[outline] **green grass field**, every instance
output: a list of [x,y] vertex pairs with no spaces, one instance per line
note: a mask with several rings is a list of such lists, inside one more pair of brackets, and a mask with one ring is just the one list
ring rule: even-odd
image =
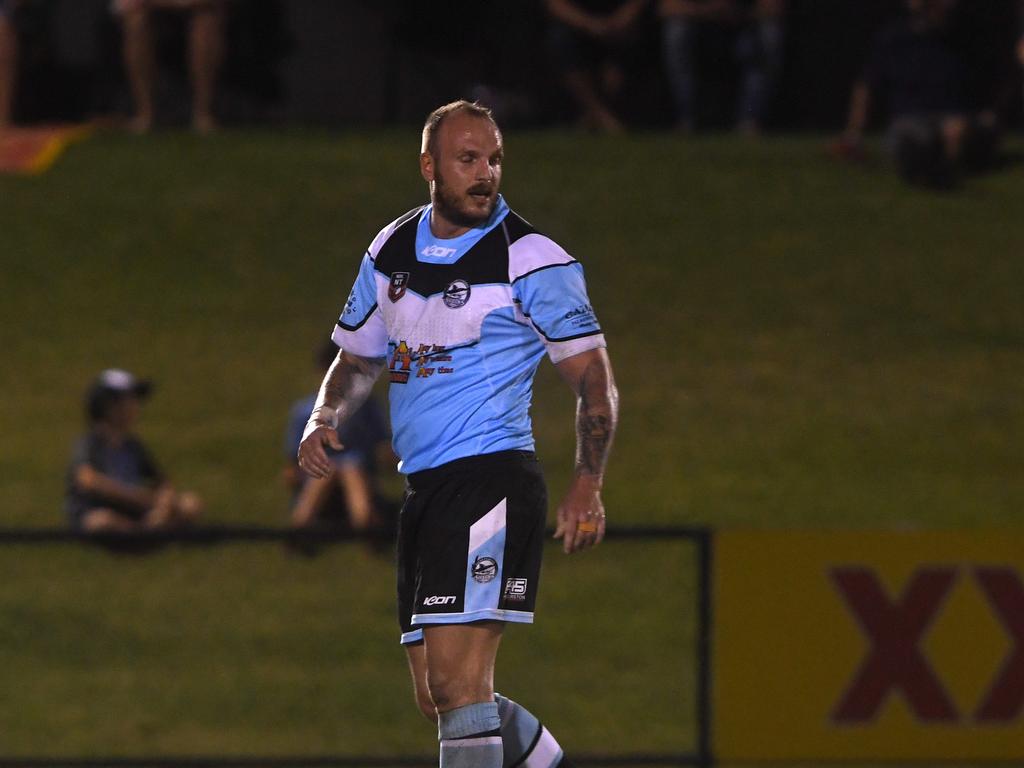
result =
[[[770,527],[983,526],[1018,523],[1024,496],[1024,178],[1018,169],[972,181],[959,195],[909,191],[882,169],[849,169],[824,159],[819,139],[775,139],[759,143],[650,136],[615,141],[558,133],[508,135],[504,193],[514,208],[581,258],[608,338],[622,396],[622,424],[605,490],[612,522]],[[159,385],[140,428],[174,478],[208,498],[210,522],[276,524],[284,522],[287,494],[278,481],[286,406],[317,385],[311,351],[333,326],[367,243],[387,221],[423,200],[414,130],[384,134],[227,133],[207,140],[172,133],[143,139],[106,135],[74,148],[42,178],[0,178],[0,334],[5,358],[0,370],[0,518],[3,526],[60,526],[64,465],[82,421],[81,394],[98,369],[116,364],[155,378]],[[64,545],[0,547],[0,754],[47,754],[431,752],[435,737],[414,712],[394,631],[391,564],[355,546],[339,546],[310,561],[269,545],[164,550],[142,558]],[[535,707],[571,750],[676,752],[693,747],[693,552],[687,544],[618,542],[576,561],[549,550],[537,626],[508,632],[498,687]],[[535,386],[534,426],[554,497],[565,487],[573,458],[572,398],[548,364]]]

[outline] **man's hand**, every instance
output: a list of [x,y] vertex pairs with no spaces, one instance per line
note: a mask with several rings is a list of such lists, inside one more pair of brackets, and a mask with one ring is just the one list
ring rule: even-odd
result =
[[598,545],[603,538],[605,531],[605,515],[600,495],[605,467],[618,417],[618,394],[607,353],[604,348],[595,348],[564,359],[556,364],[558,371],[577,395],[577,416],[576,420],[577,446],[574,478],[557,514],[558,522],[555,538],[563,538],[563,549],[567,554]]
[[364,358],[340,351],[326,374],[298,450],[298,465],[305,473],[314,478],[321,479],[328,477],[333,471],[333,466],[326,453],[326,446],[338,451],[344,449],[336,433],[338,426],[361,406],[368,396],[376,379],[385,364],[383,358]]
[[568,554],[593,547],[600,543],[604,538],[606,523],[604,508],[600,497],[601,481],[594,476],[576,475],[564,499],[557,512],[557,526],[554,537],[563,539],[563,551]]
[[328,424],[319,424],[310,421],[302,440],[298,452],[298,462],[301,469],[309,476],[318,479],[326,478],[332,473],[333,465],[326,454],[326,446],[338,451],[343,449],[335,428]]

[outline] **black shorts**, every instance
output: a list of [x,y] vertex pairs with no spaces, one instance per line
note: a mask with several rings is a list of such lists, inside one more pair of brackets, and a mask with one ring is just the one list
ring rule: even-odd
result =
[[531,624],[538,590],[547,505],[546,487],[537,460],[531,452],[506,451],[455,460],[439,467],[411,474],[399,524],[398,553],[398,604],[402,644],[420,643],[424,624],[458,624],[488,619]]

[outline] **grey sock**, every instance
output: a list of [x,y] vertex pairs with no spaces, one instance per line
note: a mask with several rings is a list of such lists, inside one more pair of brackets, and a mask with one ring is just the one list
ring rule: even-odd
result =
[[552,735],[538,720],[534,715],[517,703],[496,693],[495,697],[497,704],[501,723],[500,732],[502,736],[504,748],[503,768],[552,768],[558,765],[563,756],[562,749]]
[[503,751],[497,702],[483,702],[462,707],[439,714],[440,768],[502,768]]

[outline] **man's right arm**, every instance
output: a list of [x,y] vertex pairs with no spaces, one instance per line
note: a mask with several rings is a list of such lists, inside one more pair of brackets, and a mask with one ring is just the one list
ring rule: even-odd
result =
[[384,367],[384,358],[365,358],[340,350],[325,377],[301,441],[298,453],[299,466],[309,475],[315,478],[324,478],[330,474],[332,466],[326,452],[326,446],[339,451],[342,447],[336,433],[337,426],[356,411],[368,397],[375,381]]

